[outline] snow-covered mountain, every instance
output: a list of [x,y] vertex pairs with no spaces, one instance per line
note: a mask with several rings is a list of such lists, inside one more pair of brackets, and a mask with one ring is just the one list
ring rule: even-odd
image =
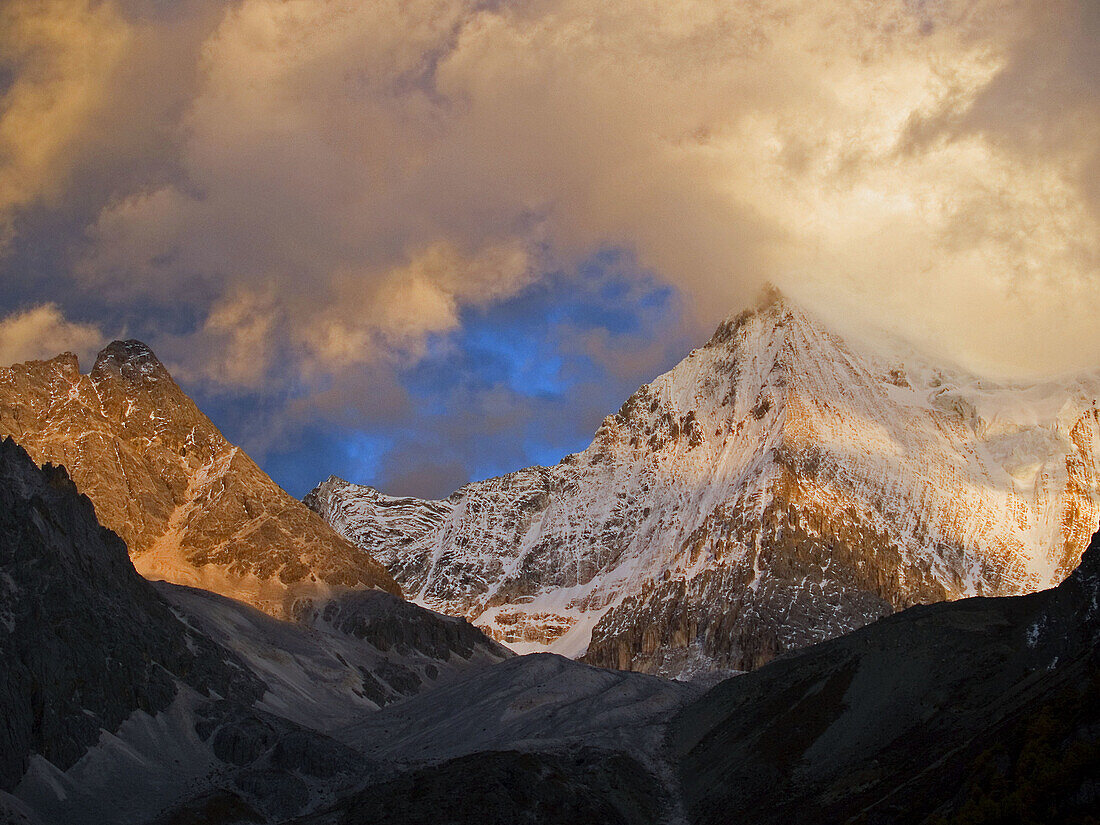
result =
[[904,606],[970,596],[1019,594],[1057,584],[1076,566],[1100,515],[1097,486],[1100,379],[1095,375],[1043,383],[994,383],[926,357],[899,341],[847,341],[805,309],[772,292],[759,307],[725,321],[707,344],[629,398],[617,414],[605,418],[589,448],[550,468],[536,467],[464,486],[442,502],[397,498],[331,476],[306,499],[335,528],[386,565],[411,599],[445,613],[465,616],[518,651],[549,649],[603,666],[685,675],[703,669],[752,669],[783,652],[839,635]]
[[204,588],[251,604],[276,617],[290,617],[301,600],[322,600],[349,589],[378,588],[401,594],[389,573],[368,554],[340,536],[300,502],[281,489],[239,448],[230,444],[173,379],[149,348],[137,341],[116,341],[100,352],[89,375],[82,375],[74,354],[0,368],[0,436],[10,435],[41,465],[47,462],[64,465],[81,492],[90,497],[101,522],[124,539],[137,570],[148,578]]

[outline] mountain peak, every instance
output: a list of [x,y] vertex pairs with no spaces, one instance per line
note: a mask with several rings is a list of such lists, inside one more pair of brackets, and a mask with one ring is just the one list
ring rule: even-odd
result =
[[94,381],[112,374],[134,382],[146,382],[170,377],[169,373],[150,348],[141,341],[132,339],[124,341],[115,340],[98,353],[91,375]]
[[49,363],[57,367],[62,373],[75,374],[79,373],[79,360],[77,355],[72,352],[65,352],[49,360]]
[[279,487],[238,448],[229,443],[175,381],[147,345],[134,339],[113,342],[101,351],[90,374],[70,376],[39,361],[0,373],[0,434],[12,434],[38,463],[65,463],[77,487],[93,501],[99,518],[126,541],[141,574],[217,591],[281,618],[288,615],[298,599],[327,597],[330,587],[381,589],[401,594],[389,574],[367,553],[349,543]]
[[757,297],[755,305],[758,310],[766,309],[774,305],[779,304],[790,303],[787,297],[773,282],[767,282],[760,291]]
[[552,469],[532,468],[465,486],[442,503],[398,501],[361,487],[319,488],[312,504],[336,529],[379,557],[420,604],[466,616],[509,643],[573,655],[587,649],[587,663],[681,675],[702,668],[748,670],[792,649],[828,638],[909,605],[966,596],[1019,594],[1059,583],[1076,565],[1100,517],[1100,497],[1089,483],[1100,466],[1100,422],[1091,389],[1070,399],[1060,385],[994,386],[926,358],[902,341],[850,340],[811,308],[771,287],[754,307],[723,322],[709,344],[634,392],[617,414],[606,417],[588,448]]
[[705,346],[712,346],[726,344],[732,341],[740,329],[746,322],[767,312],[778,318],[782,317],[785,311],[789,310],[795,306],[786,295],[779,290],[775,285],[769,282],[762,288],[752,306],[733,313],[728,316],[720,323],[715,332]]

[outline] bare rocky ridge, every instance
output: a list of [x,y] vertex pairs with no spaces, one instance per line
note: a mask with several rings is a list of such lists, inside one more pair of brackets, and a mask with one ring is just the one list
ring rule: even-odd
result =
[[0,814],[31,823],[129,823],[149,821],[159,808],[197,790],[234,789],[246,812],[284,817],[306,810],[313,795],[325,788],[342,789],[368,766],[359,754],[327,737],[263,710],[258,704],[268,687],[241,659],[182,618],[134,569],[119,538],[97,522],[91,502],[79,493],[63,468],[47,465],[40,470],[17,444],[6,438],[0,445],[0,694]]
[[144,579],[135,571],[121,539],[97,523],[93,507],[60,466],[37,467],[24,450],[7,437],[0,444],[0,721],[0,822],[130,825],[147,822],[218,821],[282,821],[350,790],[381,769],[374,760],[328,736],[391,705],[512,657],[461,618],[436,615],[378,589],[347,592],[317,608],[304,601],[299,622],[279,621],[251,607],[213,593]]
[[644,386],[600,426],[590,447],[551,468],[535,467],[465,486],[443,501],[396,498],[331,477],[306,499],[333,526],[384,563],[413,600],[442,612],[465,616],[519,652],[548,649],[604,666],[683,676],[704,670],[750,670],[785,652],[840,635],[903,607],[970,596],[1019,594],[1055,585],[1074,568],[1100,514],[1097,481],[1100,453],[1097,376],[1036,384],[996,384],[934,361],[888,338],[870,345],[845,340],[809,313],[776,294],[759,307],[722,323],[712,339],[669,372]]
[[139,572],[147,577],[204,588],[244,601],[274,616],[290,617],[299,599],[320,599],[352,589],[377,588],[399,595],[401,590],[386,570],[366,552],[340,536],[305,506],[282,490],[240,449],[230,444],[179,387],[150,350],[139,341],[115,341],[100,353],[89,375],[81,375],[76,357],[69,352],[46,362],[30,362],[0,369],[0,435],[12,435],[40,465],[49,462],[66,466],[79,490],[89,496],[102,523],[122,537]]

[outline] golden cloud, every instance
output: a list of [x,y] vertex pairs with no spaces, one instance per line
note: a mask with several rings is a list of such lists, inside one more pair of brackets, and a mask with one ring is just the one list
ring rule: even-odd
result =
[[97,326],[68,321],[56,304],[44,304],[10,314],[0,320],[0,363],[5,365],[52,358],[60,352],[72,351],[87,364],[104,341],[104,335]]
[[80,142],[94,115],[109,93],[112,77],[131,44],[130,29],[112,2],[70,2],[66,0],[26,0],[0,6],[0,64],[13,67],[13,80],[0,99],[0,227],[8,230],[16,208],[41,199],[58,197],[72,165],[74,145]]
[[[542,268],[568,265],[604,247],[623,247],[686,294],[703,326],[749,300],[763,282],[772,280],[842,316],[872,318],[994,372],[1065,369],[1093,362],[1098,347],[1100,167],[1095,5],[1088,2],[874,2],[655,0],[550,0],[512,5],[446,0],[246,0],[219,11],[192,51],[181,51],[179,106],[155,125],[175,135],[177,174],[134,184],[107,199],[88,232],[88,245],[75,277],[118,299],[198,302],[209,319],[196,335],[249,369],[210,365],[211,377],[228,383],[260,380],[279,346],[319,372],[395,353],[416,357],[427,334],[454,329],[463,307],[504,299],[529,285]],[[16,134],[41,111],[60,126],[37,154],[24,150],[0,187],[0,209],[40,196],[44,182],[64,180],[65,154],[132,38],[114,5],[57,2],[17,21],[21,41],[49,43],[49,57],[25,62],[54,69],[18,74],[0,120],[0,136]],[[91,52],[72,21],[88,18],[106,30],[108,47]]]

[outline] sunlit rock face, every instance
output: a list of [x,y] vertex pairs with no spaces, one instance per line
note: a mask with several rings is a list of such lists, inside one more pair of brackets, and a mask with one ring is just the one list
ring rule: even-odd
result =
[[1098,517],[1098,376],[1041,384],[998,385],[931,361],[895,341],[847,342],[793,303],[773,294],[761,307],[724,322],[706,345],[632,396],[616,414],[605,419],[589,448],[551,468],[536,467],[463,487],[443,502],[392,497],[330,477],[307,499],[335,528],[384,562],[411,598],[440,611],[464,616],[519,650],[548,649],[610,667],[686,675],[702,669],[750,670],[784,652],[845,633],[905,606],[975,595],[1021,594],[1058,583],[1076,566]]
[[179,387],[150,350],[138,341],[115,342],[100,353],[89,375],[82,375],[73,354],[0,369],[0,435],[10,435],[39,463],[64,464],[79,489],[93,501],[98,519],[125,540],[136,569],[146,577],[201,587],[251,604],[278,618],[292,617],[297,603],[353,589],[378,588],[401,594],[390,574],[367,553],[334,532],[324,521],[279,487],[241,450],[229,443]]

